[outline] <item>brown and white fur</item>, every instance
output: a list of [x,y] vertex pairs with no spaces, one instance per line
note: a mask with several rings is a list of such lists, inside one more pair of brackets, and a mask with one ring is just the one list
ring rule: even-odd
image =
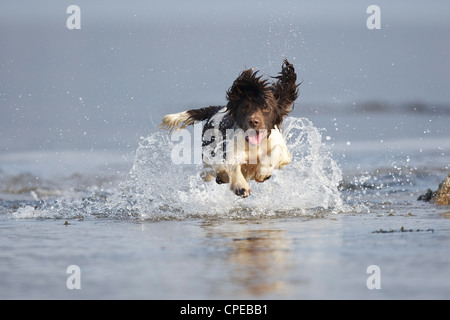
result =
[[244,70],[235,81],[227,93],[228,104],[224,106],[214,106],[186,111],[165,116],[160,127],[170,131],[182,129],[199,121],[206,121],[203,127],[202,141],[204,170],[201,175],[205,181],[210,181],[215,178],[217,183],[230,183],[230,189],[237,195],[245,198],[251,194],[251,189],[248,182],[252,180],[263,182],[269,178],[275,169],[280,169],[291,162],[292,157],[287,147],[280,129],[283,120],[293,108],[293,104],[298,95],[298,84],[296,84],[296,74],[293,66],[285,59],[280,74],[274,78],[276,82],[270,82],[257,75],[258,71],[252,69]]

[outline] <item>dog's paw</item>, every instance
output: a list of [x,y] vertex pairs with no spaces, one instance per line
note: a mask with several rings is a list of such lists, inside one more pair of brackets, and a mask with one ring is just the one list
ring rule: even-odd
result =
[[241,189],[236,189],[234,190],[235,194],[243,198],[245,198],[251,195],[252,193],[252,192],[250,188],[239,188]]
[[247,183],[245,186],[244,184],[235,184],[231,186],[231,190],[237,195],[243,198],[245,198],[251,195],[253,193]]
[[255,178],[254,176],[255,181],[261,183],[269,179],[271,176],[273,172],[274,165],[272,164],[268,165],[270,166],[262,166],[264,165],[259,166],[257,170],[256,169]]
[[227,174],[224,172],[219,172],[217,175],[215,180],[217,184],[224,184],[229,183],[229,179],[230,181],[228,174]]
[[262,175],[257,173],[255,176],[255,181],[261,183],[267,180],[272,176],[270,175]]

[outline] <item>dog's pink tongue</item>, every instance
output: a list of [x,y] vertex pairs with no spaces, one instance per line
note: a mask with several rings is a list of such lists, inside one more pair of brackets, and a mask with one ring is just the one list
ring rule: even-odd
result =
[[248,142],[251,144],[255,145],[259,145],[264,138],[265,137],[265,133],[256,133],[248,136]]

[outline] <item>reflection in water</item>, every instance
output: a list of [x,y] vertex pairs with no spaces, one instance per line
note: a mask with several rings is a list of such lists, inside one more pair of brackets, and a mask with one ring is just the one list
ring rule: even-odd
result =
[[[224,230],[223,225],[219,227],[208,225],[206,228],[208,232],[207,237],[221,237],[220,245],[226,246],[228,253],[225,259],[228,264],[232,284],[245,294],[256,296],[278,294],[284,295],[290,292],[289,284],[287,280],[290,274],[291,256],[291,240],[285,237],[286,230],[273,230],[265,229],[253,230],[249,228],[236,228],[236,225],[230,225]],[[240,226],[250,226],[248,223]]]
[[445,211],[447,212],[442,212],[439,214],[445,218],[449,219],[450,217],[450,211]]

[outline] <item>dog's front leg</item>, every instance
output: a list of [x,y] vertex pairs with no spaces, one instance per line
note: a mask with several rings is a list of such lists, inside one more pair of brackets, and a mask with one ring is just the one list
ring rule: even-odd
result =
[[261,158],[260,164],[256,170],[255,179],[256,182],[263,182],[270,178],[274,169],[275,169],[279,160],[279,156],[277,152],[272,152],[270,156],[265,157]]
[[280,169],[291,162],[292,157],[288,150],[286,146],[282,145],[275,145],[271,151],[269,155],[260,155],[260,164],[257,169],[255,176],[255,181],[259,182],[263,182],[270,178],[274,169]]
[[231,168],[229,175],[231,180],[230,189],[237,195],[244,198],[248,197],[252,192],[249,185],[247,181],[244,177],[241,170],[241,165],[232,165]]

